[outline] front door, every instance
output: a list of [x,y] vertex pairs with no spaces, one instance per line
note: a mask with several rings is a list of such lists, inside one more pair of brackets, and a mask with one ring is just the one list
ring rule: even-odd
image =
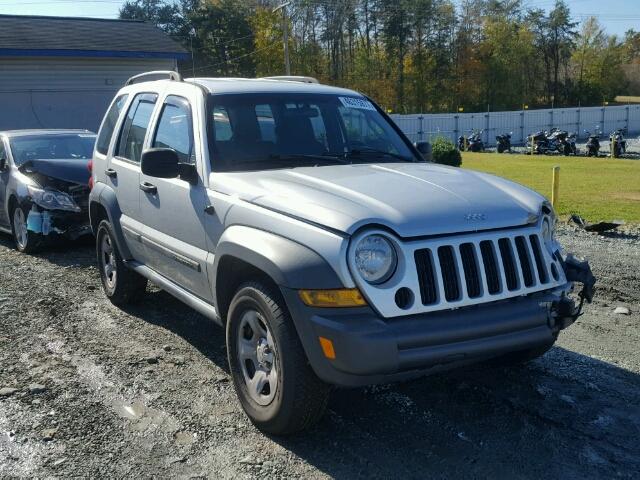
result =
[[[207,253],[204,223],[205,219],[206,193],[200,174],[193,183],[181,178],[163,179],[148,176],[141,173],[140,182],[145,188],[140,194],[140,209],[145,226],[143,241],[148,266],[198,296],[208,301],[212,301],[212,292],[207,278],[206,261]],[[150,142],[151,148],[171,148],[177,153],[181,163],[196,165],[201,161],[194,145],[192,110],[188,99],[177,96],[167,96],[157,118]]]
[[139,261],[145,262],[145,250],[140,240],[144,225],[141,217],[140,200],[140,159],[148,129],[158,96],[151,93],[142,93],[135,96],[131,102],[122,126],[114,154],[107,168],[108,176],[106,180],[116,192],[122,216],[120,221],[127,244],[134,258]]
[[10,166],[10,162],[8,157],[8,153],[4,145],[3,140],[0,136],[0,161],[3,161],[3,170],[0,170],[0,227],[9,228],[9,219],[6,212],[7,192],[11,167]]

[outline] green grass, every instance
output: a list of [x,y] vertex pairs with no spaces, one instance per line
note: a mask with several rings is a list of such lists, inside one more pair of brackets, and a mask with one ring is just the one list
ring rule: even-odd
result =
[[554,156],[536,156],[487,153],[474,153],[464,152],[462,167],[495,174],[530,187],[548,198],[551,198],[552,170],[554,165],[561,166],[558,199],[556,210],[559,215],[565,217],[575,212],[590,222],[619,219],[632,224],[640,224],[640,160],[626,160],[620,159]]

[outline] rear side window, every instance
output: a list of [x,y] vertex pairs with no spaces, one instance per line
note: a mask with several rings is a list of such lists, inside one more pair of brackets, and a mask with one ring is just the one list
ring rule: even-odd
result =
[[111,106],[107,114],[100,130],[96,145],[96,150],[103,155],[107,154],[109,146],[117,121],[129,95],[125,94],[117,97]]
[[178,97],[169,96],[166,101],[159,119],[155,136],[152,147],[157,148],[169,148],[174,150],[182,163],[195,163],[193,141],[191,113],[188,103],[184,100]]
[[120,136],[117,152],[120,157],[139,163],[144,145],[145,138],[157,98],[156,94],[138,94],[134,99],[128,111],[126,120],[123,126]]

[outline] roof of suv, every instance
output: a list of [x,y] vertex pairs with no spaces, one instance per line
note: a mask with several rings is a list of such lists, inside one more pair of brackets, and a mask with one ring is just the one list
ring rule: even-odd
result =
[[143,90],[153,84],[158,88],[164,87],[168,84],[195,84],[201,86],[209,93],[216,94],[259,93],[309,93],[342,95],[357,96],[361,97],[363,94],[347,89],[308,82],[277,79],[258,78],[254,79],[244,78],[187,78],[181,82],[173,80],[155,80],[133,83],[134,91]]
[[224,78],[193,78],[184,80],[204,86],[211,93],[219,94],[228,93],[302,93],[335,94],[363,96],[353,90],[319,84],[285,80],[270,79]]

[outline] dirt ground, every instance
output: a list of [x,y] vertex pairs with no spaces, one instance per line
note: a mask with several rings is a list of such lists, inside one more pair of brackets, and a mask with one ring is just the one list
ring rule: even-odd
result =
[[[290,439],[270,438],[256,430],[241,411],[229,380],[223,331],[163,292],[151,287],[143,303],[126,311],[113,307],[101,292],[91,243],[55,248],[32,257],[16,253],[9,237],[0,236],[0,477],[93,478],[495,478],[639,478],[640,469],[640,231],[599,237],[565,228],[560,236],[566,248],[587,255],[600,282],[596,300],[577,323],[562,334],[558,343],[548,354],[526,366],[503,369],[481,366],[390,386],[334,392],[327,415],[316,428]],[[628,307],[630,315],[613,313],[616,307]]]

